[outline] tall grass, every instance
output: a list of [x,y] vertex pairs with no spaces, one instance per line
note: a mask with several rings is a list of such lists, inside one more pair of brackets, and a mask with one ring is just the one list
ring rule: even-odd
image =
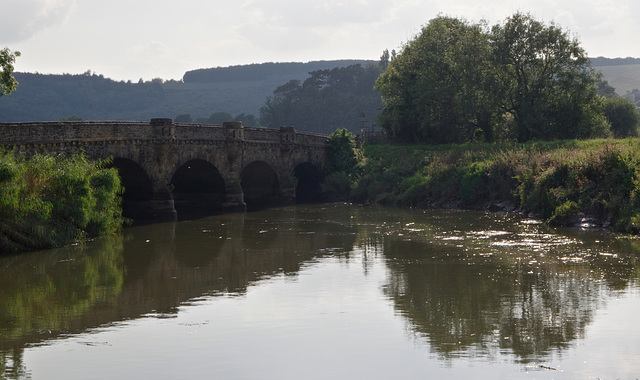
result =
[[640,139],[609,140],[573,140],[523,144],[427,145],[404,146],[376,145],[365,147],[362,174],[353,185],[351,196],[355,201],[427,208],[432,207],[450,207],[476,209],[487,208],[500,204],[538,215],[549,223],[560,225],[573,223],[580,217],[589,216],[618,231],[634,233],[640,232],[640,187],[639,183]]
[[106,162],[88,162],[84,155],[64,156],[54,156],[37,155],[27,159],[9,152],[0,152],[0,253],[55,247],[84,239],[118,231],[122,226],[121,194],[122,188],[117,170],[106,168]]

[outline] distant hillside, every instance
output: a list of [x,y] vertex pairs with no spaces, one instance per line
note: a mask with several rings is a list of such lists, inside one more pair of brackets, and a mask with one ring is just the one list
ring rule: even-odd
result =
[[612,66],[633,65],[640,64],[640,58],[634,58],[630,57],[624,58],[615,58],[598,57],[594,58],[590,58],[591,64],[593,66]]
[[609,58],[599,57],[590,59],[593,67],[601,71],[610,85],[616,89],[616,93],[621,96],[635,89],[640,89],[640,58]]
[[194,83],[213,83],[236,82],[278,82],[278,86],[292,79],[304,80],[311,71],[331,69],[338,67],[345,67],[356,64],[366,65],[368,63],[373,63],[373,61],[353,60],[338,60],[336,61],[318,61],[306,63],[298,63],[294,62],[284,63],[272,63],[254,64],[193,70],[186,72],[183,78],[183,82],[187,84]]
[[366,65],[374,61],[356,60],[340,60],[303,63],[269,63],[195,70],[185,73],[182,81],[169,81],[155,80],[148,82],[117,82],[99,75],[88,73],[80,75],[48,75],[25,73],[14,73],[19,85],[17,91],[0,99],[0,122],[35,121],[57,120],[75,115],[87,120],[127,120],[142,121],[157,117],[173,118],[181,114],[190,114],[193,118],[206,117],[215,112],[227,112],[234,115],[243,113],[258,116],[260,108],[277,87],[293,79],[302,80],[307,78],[309,72],[359,64]]

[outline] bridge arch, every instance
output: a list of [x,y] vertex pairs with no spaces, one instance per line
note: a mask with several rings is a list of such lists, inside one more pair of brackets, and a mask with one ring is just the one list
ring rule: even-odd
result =
[[254,209],[263,207],[273,203],[278,198],[280,190],[280,182],[274,168],[264,161],[253,161],[244,167],[240,175],[240,183],[244,197],[244,201],[249,209]]
[[293,175],[296,179],[296,186],[295,191],[296,203],[318,202],[323,200],[322,184],[324,180],[324,176],[318,167],[312,163],[308,162],[303,162],[295,166],[293,170]]
[[151,217],[153,211],[150,202],[154,197],[154,193],[152,183],[150,177],[144,169],[135,161],[127,158],[119,157],[114,157],[110,166],[117,169],[124,189],[123,197],[123,215],[128,218],[135,219],[146,219]]
[[209,214],[221,210],[226,197],[225,185],[225,181],[216,167],[208,161],[201,159],[191,159],[178,167],[170,181],[170,185],[174,201],[174,206],[179,216],[184,217],[192,216],[196,214]]

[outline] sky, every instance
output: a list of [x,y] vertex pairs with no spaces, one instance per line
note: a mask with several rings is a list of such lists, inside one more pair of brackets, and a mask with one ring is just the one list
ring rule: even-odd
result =
[[485,20],[491,25],[501,23],[516,11],[525,12],[546,23],[554,22],[579,40],[590,57],[640,57],[640,0],[325,0],[80,0],[0,0],[3,18],[0,28],[0,47],[22,52],[15,62],[15,71],[48,74],[81,74],[89,70],[115,80],[149,80],[156,78],[180,80],[185,72],[194,69],[272,62],[300,62],[341,59],[366,59],[377,60],[385,49],[400,51],[403,44],[414,38],[431,19],[440,15],[458,17],[473,22]]

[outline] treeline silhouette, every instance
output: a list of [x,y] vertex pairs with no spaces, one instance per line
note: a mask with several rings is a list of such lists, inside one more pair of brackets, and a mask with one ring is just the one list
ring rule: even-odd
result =
[[632,65],[636,65],[640,64],[640,58],[634,58],[630,57],[622,58],[612,58],[599,57],[595,58],[590,58],[591,65],[595,67],[600,66],[611,66]]
[[[210,122],[222,114],[241,116],[245,125],[277,128],[279,124],[294,125],[297,129],[328,133],[340,127],[359,133],[361,128],[375,124],[380,106],[380,95],[373,91],[373,85],[382,68],[377,61],[357,60],[334,60],[303,63],[295,62],[254,64],[191,70],[185,73],[181,80],[165,80],[158,78],[147,81],[116,81],[90,71],[80,74],[66,74],[14,73],[19,85],[15,92],[0,99],[0,122],[75,120],[124,120],[141,121],[162,117],[200,122]],[[640,65],[639,58],[599,58],[591,58],[592,66]],[[294,114],[285,112],[288,105]]]
[[[340,60],[336,61],[321,61],[306,63],[293,62],[279,63],[269,63],[242,65],[204,69],[199,69],[188,71],[183,77],[183,83],[202,83],[225,82],[269,81],[275,79],[288,78],[285,82],[291,79],[305,78],[310,71],[332,69],[338,67],[344,67],[356,64],[362,64],[366,62],[361,60]],[[279,81],[279,85],[285,83]]]
[[301,63],[268,63],[194,70],[187,72],[181,80],[165,80],[158,78],[148,81],[116,81],[89,71],[82,74],[63,74],[59,75],[15,72],[15,76],[19,83],[16,91],[0,100],[0,122],[75,120],[123,120],[142,121],[160,117],[172,118],[189,115],[193,121],[209,119],[212,114],[224,112],[234,115],[253,115],[245,119],[254,124],[259,124],[260,109],[278,87],[292,80],[304,81],[313,72],[360,64],[365,67],[376,62],[361,60],[338,60]]

